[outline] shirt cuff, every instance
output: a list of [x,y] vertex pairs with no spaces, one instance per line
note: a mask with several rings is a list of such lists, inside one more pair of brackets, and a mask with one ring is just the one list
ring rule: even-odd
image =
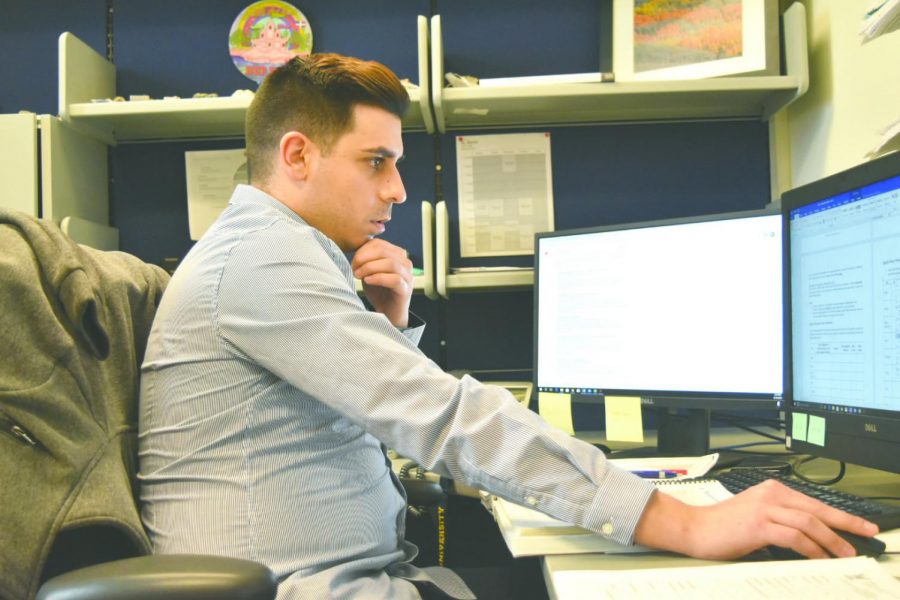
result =
[[418,346],[419,343],[423,334],[426,323],[414,313],[410,310],[408,320],[408,324],[406,328],[400,328],[401,333],[414,344]]
[[656,486],[646,480],[609,464],[608,470],[589,510],[584,526],[614,541],[624,545],[633,545],[635,530],[650,498],[656,490]]

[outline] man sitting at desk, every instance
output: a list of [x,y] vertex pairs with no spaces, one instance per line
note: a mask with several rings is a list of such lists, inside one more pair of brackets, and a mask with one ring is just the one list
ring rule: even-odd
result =
[[[140,419],[141,512],[156,552],[219,554],[261,561],[280,577],[279,598],[367,598],[472,597],[458,577],[444,568],[419,569],[410,564],[417,551],[404,537],[405,498],[384,451],[386,445],[438,473],[594,531],[624,544],[637,543],[706,558],[735,558],[772,543],[815,557],[852,555],[853,549],[829,528],[871,535],[876,527],[772,482],[712,507],[688,507],[635,476],[612,467],[598,449],[551,427],[501,388],[446,374],[415,347],[424,327],[409,311],[412,288],[411,264],[403,249],[377,238],[406,194],[396,163],[404,156],[400,122],[410,100],[394,73],[378,63],[325,54],[294,59],[270,75],[258,91],[247,113],[246,140],[252,185],[238,187],[225,211],[185,257],[165,291],[151,334],[142,371]],[[353,276],[361,279],[370,310],[356,294]]]

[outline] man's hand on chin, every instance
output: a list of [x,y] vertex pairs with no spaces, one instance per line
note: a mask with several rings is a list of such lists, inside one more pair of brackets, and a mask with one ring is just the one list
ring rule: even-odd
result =
[[413,289],[412,265],[405,250],[382,239],[376,238],[370,240],[357,249],[350,264],[355,276],[362,281],[364,293],[374,309],[388,317],[392,324],[399,328],[407,328],[410,302]]

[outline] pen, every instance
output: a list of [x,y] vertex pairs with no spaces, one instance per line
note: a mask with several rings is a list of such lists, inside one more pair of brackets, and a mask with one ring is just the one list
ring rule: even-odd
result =
[[631,472],[643,478],[664,479],[673,478],[679,475],[686,475],[687,471],[683,469],[662,469],[660,470],[643,470],[633,471]]

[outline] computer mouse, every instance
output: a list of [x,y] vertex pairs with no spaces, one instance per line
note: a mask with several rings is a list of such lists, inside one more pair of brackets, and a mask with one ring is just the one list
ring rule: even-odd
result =
[[[874,537],[865,537],[841,530],[834,530],[837,534],[853,546],[858,556],[878,557],[885,551],[886,545],[884,542]],[[770,546],[769,550],[773,557],[779,560],[790,560],[808,558],[791,549],[775,546]]]

